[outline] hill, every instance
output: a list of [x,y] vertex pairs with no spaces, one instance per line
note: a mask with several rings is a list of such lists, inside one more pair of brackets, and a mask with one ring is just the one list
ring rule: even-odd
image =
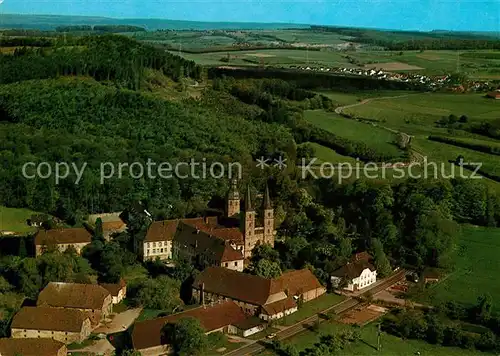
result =
[[196,30],[235,29],[269,29],[292,28],[306,28],[310,26],[306,25],[281,23],[260,23],[256,22],[252,23],[226,22],[205,22],[159,19],[127,19],[100,17],[72,16],[54,15],[35,15],[13,14],[2,14],[2,20],[0,23],[0,28],[18,28],[48,30],[55,30],[57,26],[68,25],[131,25],[143,27],[151,31],[162,29],[185,30],[191,29]]

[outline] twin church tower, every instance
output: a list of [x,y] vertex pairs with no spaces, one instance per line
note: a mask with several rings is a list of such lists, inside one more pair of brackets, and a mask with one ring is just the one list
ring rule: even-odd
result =
[[[244,201],[245,207],[242,224],[240,226],[244,239],[244,257],[249,258],[254,247],[259,244],[268,244],[274,247],[274,243],[276,231],[275,232],[274,210],[271,203],[268,186],[266,185],[262,208],[262,216],[257,217],[256,211],[253,206],[250,191],[250,187],[248,186]],[[237,181],[233,180],[227,196],[226,207],[227,218],[239,218],[242,214],[240,207],[241,198],[237,186]]]

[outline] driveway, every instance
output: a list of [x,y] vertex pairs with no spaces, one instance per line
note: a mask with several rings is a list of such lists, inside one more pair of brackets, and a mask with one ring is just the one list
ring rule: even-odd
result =
[[93,333],[97,333],[111,334],[123,331],[129,328],[129,327],[135,320],[140,314],[143,308],[137,308],[135,309],[130,309],[118,314],[115,314],[114,318],[110,321],[101,326],[93,331]]

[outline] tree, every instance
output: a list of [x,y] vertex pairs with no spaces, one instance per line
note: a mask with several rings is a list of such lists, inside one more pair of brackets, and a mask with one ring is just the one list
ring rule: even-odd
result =
[[477,304],[475,308],[475,317],[477,321],[483,324],[484,324],[490,320],[491,316],[493,303],[492,302],[492,298],[489,294],[485,294],[479,297],[478,296]]
[[372,246],[374,257],[374,263],[377,271],[377,275],[383,278],[387,276],[391,273],[391,267],[389,262],[383,249],[382,243],[377,239],[372,239]]
[[282,272],[280,267],[278,263],[277,262],[273,262],[267,259],[261,259],[257,264],[254,269],[254,273],[259,276],[270,279],[277,278],[281,275]]
[[18,256],[21,258],[24,258],[28,256],[28,252],[27,251],[25,237],[20,237],[19,244]]
[[184,356],[189,356],[202,355],[207,349],[209,344],[207,336],[205,335],[205,331],[198,320],[190,317],[181,319],[175,323],[167,323],[162,330],[163,337],[165,341],[172,345],[173,349],[175,355]]
[[105,241],[104,236],[103,227],[103,223],[101,218],[97,218],[95,224],[95,229],[93,239],[95,239],[103,242]]
[[170,312],[183,303],[179,296],[180,292],[180,282],[166,276],[161,276],[155,279],[146,279],[140,280],[137,284],[130,286],[130,298],[135,305],[139,305],[145,308],[163,310]]

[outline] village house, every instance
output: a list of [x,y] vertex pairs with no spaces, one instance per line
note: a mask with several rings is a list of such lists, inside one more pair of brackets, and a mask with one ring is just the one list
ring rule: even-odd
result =
[[363,289],[375,283],[376,282],[377,272],[375,268],[371,262],[372,258],[368,253],[364,252],[354,255],[348,263],[334,272],[331,277],[332,286],[338,288],[342,285],[346,285],[342,288],[352,292]]
[[248,336],[264,329],[265,325],[261,323],[256,323],[255,319],[249,319],[243,312],[238,305],[230,301],[210,306],[200,307],[172,315],[151,320],[135,322],[132,333],[132,340],[133,348],[139,351],[143,356],[154,355],[167,354],[171,351],[169,345],[165,343],[165,339],[163,335],[163,329],[166,324],[173,323],[185,318],[194,318],[198,320],[207,334],[215,332],[221,332],[229,334],[238,334]]
[[113,305],[118,304],[126,297],[127,287],[125,282],[122,278],[118,283],[105,283],[99,284],[104,288],[111,294],[112,299],[112,303]]
[[55,248],[62,252],[71,247],[75,249],[78,254],[80,254],[83,248],[91,242],[92,237],[89,231],[84,228],[66,228],[64,229],[39,230],[35,236],[34,240],[35,244],[36,256],[39,256],[48,249]]
[[197,276],[193,285],[193,296],[203,304],[231,300],[238,304],[247,314],[254,315],[264,320],[270,320],[279,319],[298,310],[297,301],[307,302],[324,294],[326,290],[309,270],[291,271],[283,274],[279,279],[267,279],[262,277],[215,267],[206,269]]
[[25,338],[21,339],[13,338],[2,338],[0,341],[0,356],[67,356],[67,348],[65,344],[59,341],[47,338]]
[[23,307],[14,317],[11,324],[11,338],[50,338],[67,344],[75,342],[81,342],[88,338],[92,330],[91,322],[88,313],[75,309],[69,309],[42,307]]
[[112,312],[112,297],[109,291],[99,285],[93,284],[82,284],[72,283],[50,282],[40,293],[37,302],[37,306],[57,308],[74,309],[89,313],[88,314],[94,328]]

